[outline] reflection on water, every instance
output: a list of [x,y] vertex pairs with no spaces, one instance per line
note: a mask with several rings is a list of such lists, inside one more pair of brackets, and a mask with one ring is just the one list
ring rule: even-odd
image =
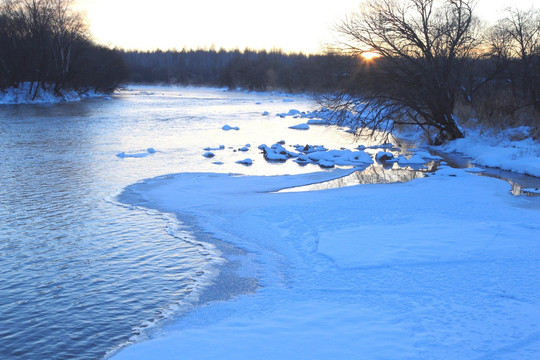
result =
[[[214,89],[154,88],[154,92],[124,91],[110,100],[90,99],[76,103],[0,106],[0,318],[0,359],[97,359],[160,319],[179,309],[194,294],[216,254],[200,246],[187,227],[179,227],[175,219],[134,207],[123,207],[110,200],[121,189],[142,179],[185,171],[238,172],[266,175],[307,171],[296,166],[274,167],[257,160],[251,168],[236,164],[237,158],[258,155],[233,152],[240,146],[284,139],[290,142],[319,142],[325,138],[329,145],[347,146],[353,142],[352,137],[333,128],[318,128],[306,134],[290,130],[288,119],[261,116],[262,111],[283,112],[292,107],[311,111],[315,105],[310,99],[295,98],[293,103],[283,103],[283,96],[234,93]],[[205,159],[203,147],[225,144],[214,160]],[[155,148],[157,152],[138,158],[116,156],[122,152],[128,154],[145,152],[149,148]],[[237,132],[225,132],[220,129],[226,123],[242,128]],[[238,292],[254,285],[244,283]],[[212,163],[217,160],[224,163],[220,167]]]
[[480,175],[499,179],[505,181],[509,183],[511,187],[510,191],[512,195],[517,196],[523,195],[528,196],[540,196],[540,178],[538,178],[523,174],[515,173],[498,169],[489,168],[485,168],[483,172],[477,174]]
[[459,152],[448,153],[434,152],[434,154],[441,156],[452,167],[465,169],[470,168],[477,168],[482,170],[479,172],[474,172],[475,175],[484,176],[495,178],[508,182],[511,186],[510,193],[515,196],[525,195],[528,196],[540,196],[540,178],[534,177],[529,175],[493,168],[486,167],[475,164],[472,159]]
[[410,166],[401,167],[397,163],[389,164],[382,164],[376,163],[371,165],[365,169],[361,170],[357,170],[346,176],[332,180],[320,183],[311,184],[299,187],[289,188],[278,191],[281,192],[313,191],[344,187],[362,184],[384,184],[402,182],[407,182],[417,178],[424,177],[429,173],[436,171],[440,162],[432,161],[419,168],[414,168]]
[[[283,189],[277,192],[315,191],[364,184],[381,184],[407,182],[419,178],[429,176],[428,174],[437,171],[442,161],[431,161],[421,164],[401,166],[395,161],[378,161],[363,169],[358,169],[350,174],[333,180],[297,187]],[[432,152],[433,155],[442,157],[445,165],[463,169],[474,168],[480,171],[471,172],[479,176],[485,176],[499,179],[507,182],[511,185],[510,193],[515,196],[540,196],[540,178],[518,173],[492,168],[482,167],[473,163],[471,159],[459,153],[450,153]],[[415,152],[414,146],[403,141],[393,138],[394,142],[400,144],[401,148],[390,146],[376,146],[366,149],[375,159],[378,149],[385,148],[386,152],[392,153],[396,158],[400,153],[409,156]]]
[[[282,140],[287,144],[320,144],[329,149],[354,148],[363,143],[372,156],[381,150],[408,155],[408,145],[395,139],[389,140],[400,147],[368,148],[381,140],[358,139],[334,126],[312,126],[308,132],[288,128],[304,120],[260,115],[267,110],[271,115],[291,109],[313,110],[317,105],[309,99],[295,98],[292,104],[280,95],[231,93],[217,90],[154,88],[152,92],[125,91],[110,100],[94,99],[81,102],[51,105],[20,105],[0,107],[0,233],[0,359],[96,359],[138,333],[147,325],[165,316],[191,294],[201,280],[201,268],[214,259],[211,253],[199,245],[187,228],[180,227],[170,234],[177,221],[137,208],[122,207],[109,200],[120,189],[142,179],[173,173],[196,171],[266,175],[298,174],[322,170],[315,164],[298,165],[292,161],[278,164],[266,162],[256,146]],[[343,178],[290,191],[311,190],[357,184],[408,181],[436,170],[436,161],[416,169],[388,162],[374,164]],[[222,288],[215,286],[200,297],[201,302],[226,298]],[[257,284],[249,279],[232,290],[236,293],[255,288]],[[205,147],[225,146],[211,159],[203,157]],[[117,157],[119,153],[138,154],[155,147],[156,152],[143,157]],[[253,166],[240,165],[236,162],[248,157],[253,159]],[[240,127],[240,131],[221,131],[224,124]],[[219,270],[235,272],[232,262]],[[248,143],[252,145],[247,152],[236,151]]]

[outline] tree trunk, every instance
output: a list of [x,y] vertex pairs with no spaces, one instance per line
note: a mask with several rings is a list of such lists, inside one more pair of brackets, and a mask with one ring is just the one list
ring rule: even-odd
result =
[[440,145],[448,141],[451,141],[459,138],[463,138],[464,136],[463,132],[460,129],[451,113],[449,113],[444,115],[444,126],[439,127],[439,133],[433,141],[433,145]]

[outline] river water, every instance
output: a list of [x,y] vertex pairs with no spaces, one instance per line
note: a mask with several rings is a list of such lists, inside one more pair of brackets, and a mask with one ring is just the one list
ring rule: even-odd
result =
[[[89,99],[81,102],[44,105],[12,105],[0,107],[0,298],[0,359],[96,359],[143,334],[145,328],[178,311],[210,278],[210,266],[220,259],[211,246],[201,245],[190,229],[169,216],[119,204],[114,200],[121,189],[140,180],[166,174],[190,171],[204,171],[266,175],[291,174],[321,170],[314,165],[300,166],[292,162],[277,164],[265,162],[256,147],[264,142],[270,145],[281,140],[291,143],[324,145],[329,148],[356,147],[355,137],[334,127],[313,127],[309,132],[287,129],[297,120],[277,118],[276,113],[297,110],[314,110],[317,106],[310,98],[231,92],[215,89],[138,87],[124,90],[109,99]],[[226,146],[211,159],[203,157],[205,147],[218,147]],[[235,162],[246,157],[254,158],[254,164],[248,167]],[[222,125],[238,126],[240,130],[222,131]],[[235,151],[246,144],[251,145],[249,152]]]
[[[354,148],[359,145],[374,145],[334,126],[312,126],[309,131],[288,129],[307,120],[275,116],[293,109],[307,111],[317,109],[317,104],[307,97],[234,92],[205,88],[132,87],[121,91],[110,98],[89,99],[73,103],[0,106],[0,350],[0,359],[98,359],[130,342],[143,339],[147,332],[190,307],[206,301],[218,300],[256,286],[256,281],[234,279],[227,283],[227,263],[222,258],[245,256],[240,250],[213,239],[173,216],[119,203],[117,197],[124,188],[138,181],[172,173],[189,172],[213,172],[264,175],[296,174],[322,170],[316,164],[299,165],[290,160],[284,163],[266,162],[257,146],[272,143],[323,145],[329,149]],[[305,191],[362,183],[407,181],[435,170],[437,164],[431,163],[421,169],[403,168],[396,165],[375,164],[364,171],[330,182],[308,186]],[[250,167],[235,162],[246,158],[254,159]],[[213,148],[214,158],[205,158],[206,147]],[[221,272],[220,282],[212,283],[217,269]],[[225,124],[240,130],[221,130]],[[367,149],[373,154],[382,149]]]

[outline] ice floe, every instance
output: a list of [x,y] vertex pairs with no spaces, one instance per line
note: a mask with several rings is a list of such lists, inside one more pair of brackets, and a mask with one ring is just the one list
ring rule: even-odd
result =
[[236,161],[236,163],[244,165],[247,165],[248,166],[253,164],[253,160],[249,158],[247,158],[242,160]]
[[389,152],[381,151],[376,154],[376,160],[379,162],[386,162],[393,161],[394,159],[394,154]]
[[324,146],[314,145],[296,145],[292,147],[297,151],[289,151],[281,143],[276,143],[269,147],[265,144],[258,146],[263,152],[265,159],[269,161],[286,161],[294,157],[294,161],[300,164],[315,163],[324,168],[332,168],[335,166],[360,166],[372,164],[373,161],[370,155],[363,151],[353,151],[348,149],[334,150],[327,150]]
[[306,123],[300,123],[302,124],[292,125],[294,126],[289,126],[290,129],[303,130],[309,130],[310,128],[308,124]]
[[206,151],[211,151],[222,150],[226,147],[224,145],[220,145],[217,147],[207,147],[203,149]]
[[152,154],[156,153],[156,150],[153,148],[148,148],[145,152],[133,153],[129,153],[121,152],[115,155],[118,157],[121,158],[142,158]]

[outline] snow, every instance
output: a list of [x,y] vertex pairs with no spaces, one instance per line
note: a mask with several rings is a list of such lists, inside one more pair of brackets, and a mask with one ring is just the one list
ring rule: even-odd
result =
[[394,154],[389,152],[381,151],[379,151],[376,155],[376,160],[380,162],[381,161],[390,161],[394,159]]
[[297,156],[297,154],[287,151],[280,143],[276,143],[269,147],[265,144],[261,144],[258,148],[263,151],[265,159],[269,161],[285,161],[290,158]]
[[[459,152],[472,158],[472,162],[479,165],[517,172],[533,176],[540,177],[540,142],[531,138],[532,131],[531,127],[523,126],[501,130],[487,130],[478,126],[474,128],[462,128],[465,134],[465,138],[455,140],[441,146],[435,146],[430,148],[445,152]],[[315,123],[319,120],[332,124],[336,124],[337,118],[331,110],[324,108],[305,115],[313,119],[307,123]],[[409,159],[400,159],[402,165],[419,163],[431,160],[439,160],[424,151]],[[426,140],[421,138],[422,134],[415,130],[411,132],[403,130],[396,135],[420,144]],[[350,114],[341,114],[346,118],[341,125],[355,129],[354,116]],[[394,145],[387,144],[388,148]],[[424,147],[430,147],[425,143]]]
[[302,152],[306,154],[308,154],[312,152],[321,151],[326,151],[329,150],[324,147],[325,146],[315,145],[310,145],[308,144],[304,146],[300,145],[296,145],[295,147],[298,152]]
[[365,167],[373,162],[370,155],[362,151],[352,151],[348,149],[336,150],[328,150],[322,146],[314,145],[295,145],[293,147],[297,152],[287,150],[281,143],[276,143],[269,147],[265,144],[261,144],[258,148],[263,151],[264,157],[267,161],[275,161],[284,162],[293,157],[294,161],[301,164],[310,163],[316,163],[323,168],[332,168],[336,166],[344,166]]
[[244,165],[247,165],[248,166],[253,164],[253,160],[249,158],[247,158],[242,160],[236,161],[236,163]]
[[225,146],[224,145],[220,145],[216,147],[207,147],[203,149],[206,151],[212,151],[221,150],[225,149]]
[[[456,140],[439,148],[444,151],[449,152],[457,151],[465,154],[471,157],[474,163],[481,165],[500,168],[504,170],[515,171],[533,176],[540,177],[540,144],[530,138],[518,140],[513,140],[509,139],[507,134],[499,134],[474,132],[470,131],[465,138]],[[513,130],[508,132],[512,134]]]
[[276,177],[235,176],[224,174],[184,173],[136,184],[132,188],[157,209],[195,216],[201,229],[257,255],[258,268],[252,270],[262,286],[255,294],[240,296],[231,301],[212,303],[192,311],[164,329],[153,339],[124,348],[113,359],[217,359],[273,359],[277,358],[298,359],[534,359],[540,350],[540,279],[537,275],[540,264],[540,206],[536,198],[510,196],[507,183],[494,179],[472,175],[463,170],[444,167],[434,175],[406,183],[365,185],[313,192],[273,193],[276,189],[320,181],[331,176],[332,172]]
[[155,154],[156,152],[157,151],[153,148],[147,148],[145,152],[129,153],[121,152],[116,155],[117,157],[122,158],[141,158],[146,157],[149,155]]
[[109,99],[111,98],[101,93],[91,90],[86,92],[80,93],[73,91],[62,91],[61,94],[57,95],[51,90],[40,90],[35,98],[33,98],[33,92],[30,92],[30,82],[20,84],[19,88],[9,88],[4,90],[0,90],[0,105],[15,104],[46,103],[55,103],[64,102],[79,101],[86,98],[102,97]]
[[276,116],[283,118],[290,116],[294,118],[302,117],[306,114],[296,109],[291,109],[286,113],[277,113]]
[[300,124],[294,125],[289,127],[290,129],[303,130],[309,130],[310,128],[308,124],[306,123],[302,123]]
[[[506,182],[473,174],[484,172],[480,168],[454,169],[443,162],[435,174],[405,183],[369,184],[317,191],[276,192],[281,189],[316,183],[342,176],[346,170],[336,169],[294,176],[248,176],[214,173],[184,173],[147,180],[131,186],[130,191],[140,194],[142,203],[159,211],[186,215],[196,219],[199,229],[245,250],[256,257],[256,264],[239,272],[239,276],[256,277],[261,286],[256,293],[238,296],[230,301],[214,302],[194,309],[150,336],[149,340],[126,347],[114,355],[114,359],[503,359],[537,359],[540,349],[540,197],[513,197]],[[470,131],[468,136],[435,149],[448,152],[456,151],[469,155],[480,165],[496,166],[540,177],[540,145],[528,137],[527,128],[507,131],[504,136]],[[297,145],[291,147],[282,142],[269,146],[262,144],[258,147],[271,162],[292,159],[300,164],[318,163],[320,167],[330,169],[340,166],[362,167],[373,163],[373,157],[363,150],[392,149],[392,144],[366,148],[330,150],[318,145]],[[424,164],[441,158],[414,148],[409,155],[396,157],[400,165]],[[391,152],[378,151],[374,157],[379,158]],[[251,165],[252,159],[245,159],[237,163]],[[540,195],[537,188],[523,189]],[[282,117],[299,114],[282,113]]]
[[306,123],[309,125],[325,125],[329,123],[327,120],[319,119],[311,119]]
[[[531,128],[524,126],[502,130],[486,130],[479,127],[463,129],[466,137],[449,142],[440,146],[433,146],[429,148],[447,153],[457,152],[463,154],[472,159],[472,162],[478,165],[496,168],[516,172],[533,176],[540,177],[540,141],[531,139]],[[400,136],[409,138],[411,140],[421,144],[418,134],[402,133]],[[429,153],[423,152],[416,153],[425,160],[436,160],[437,158],[428,158]],[[428,147],[427,143],[423,146]]]
[[343,166],[350,165],[368,165],[374,163],[370,155],[362,151],[353,151],[346,149],[348,150],[337,150],[321,151],[311,152],[306,155],[311,160],[315,162],[319,162],[320,165],[322,160],[326,163],[331,163],[335,165],[339,165]]

